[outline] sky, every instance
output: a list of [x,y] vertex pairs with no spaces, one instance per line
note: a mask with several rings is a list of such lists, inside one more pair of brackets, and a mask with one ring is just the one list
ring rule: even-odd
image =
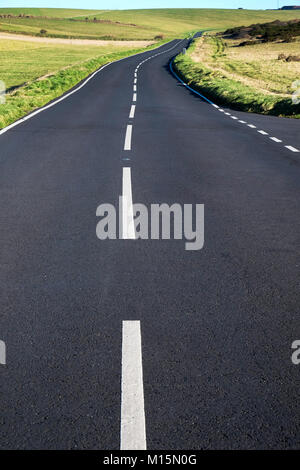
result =
[[189,8],[219,8],[236,8],[241,7],[251,9],[272,9],[285,5],[300,5],[300,0],[225,0],[210,0],[210,2],[202,0],[85,0],[84,2],[81,0],[0,0],[0,7],[23,7],[72,8],[97,9],[111,9],[154,8],[178,8],[182,7]]

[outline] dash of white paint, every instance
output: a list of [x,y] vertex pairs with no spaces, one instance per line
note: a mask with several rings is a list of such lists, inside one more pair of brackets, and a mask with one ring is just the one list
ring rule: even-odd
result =
[[236,120],[239,119],[235,116],[231,116],[232,119]]
[[270,137],[271,140],[275,142],[280,143],[283,141],[275,137]]
[[126,133],[125,137],[124,150],[131,150],[131,146],[132,132],[132,125],[130,124],[127,125]]
[[146,450],[146,433],[145,418],[144,399],[143,378],[142,355],[141,334],[140,321],[122,321],[122,369],[121,392],[121,450]]
[[137,98],[137,93],[134,93],[133,96],[133,102],[136,102]]
[[237,122],[244,124],[248,123],[247,122],[242,120],[240,120]]
[[225,115],[231,116],[231,114],[227,112],[225,112]]
[[138,83],[137,82],[137,78],[134,79],[134,84]]
[[255,127],[256,129],[256,126],[252,124],[247,124],[247,126],[254,129]]
[[137,90],[137,86],[135,85],[133,85],[133,91],[136,92]]
[[298,149],[292,146],[288,145],[286,145],[285,148],[286,148],[293,152],[300,152]]
[[213,103],[212,102],[212,106],[218,109],[219,107],[219,106]]
[[135,111],[136,105],[132,105],[130,110],[129,117],[131,119],[133,119],[135,115]]
[[268,133],[263,130],[258,130],[257,132],[263,135],[268,135]]
[[6,345],[4,341],[0,340],[0,364],[5,365],[6,365]]
[[134,223],[133,208],[132,195],[131,172],[131,167],[123,167],[122,190],[122,239],[136,239],[135,232]]

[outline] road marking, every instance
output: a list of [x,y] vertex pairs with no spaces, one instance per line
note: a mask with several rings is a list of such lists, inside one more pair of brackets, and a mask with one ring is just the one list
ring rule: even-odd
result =
[[134,84],[138,83],[137,82],[137,78],[134,79]]
[[121,450],[146,450],[146,435],[145,418],[144,401],[143,378],[142,358],[141,335],[140,321],[122,321],[122,371],[121,394]]
[[130,111],[129,118],[133,119],[135,115],[135,111],[136,105],[132,105]]
[[292,146],[288,145],[284,146],[291,151],[294,152],[300,152],[298,149]]
[[5,365],[6,365],[6,345],[4,341],[0,340],[0,364]]
[[[5,127],[0,130],[0,136],[6,132],[16,126],[31,118],[40,113],[54,106],[60,102],[66,99],[70,96],[77,92],[87,84],[94,76],[107,67],[113,64],[130,58],[139,55],[146,53],[143,51],[138,53],[110,62],[102,66],[94,72],[81,84],[63,96],[48,104],[37,109],[33,112],[9,125]],[[163,54],[176,47],[179,43],[185,40],[180,40],[173,46],[169,49],[161,52],[158,54]],[[154,49],[158,49],[166,45],[166,44],[159,46]],[[138,66],[135,71],[137,72]]]
[[[169,64],[169,68],[172,73],[177,79],[181,84],[194,93],[199,96],[207,102],[214,107],[218,109],[218,111],[224,112],[224,115],[230,116],[233,119],[239,119],[235,117],[230,114],[232,113],[226,112],[217,105],[185,83],[183,81],[174,71],[172,66],[174,61],[174,58]],[[244,124],[253,129],[254,129],[258,128],[254,125],[252,124],[247,124],[247,122],[243,120],[238,120],[237,122]],[[285,149],[286,148],[293,152],[300,152],[300,150],[294,147],[289,145],[285,145]],[[282,140],[278,139],[275,137],[268,137],[275,142],[282,143]],[[260,133],[263,135],[269,135],[268,133],[262,130],[260,130],[256,131]],[[162,52],[157,55],[164,53]]]
[[133,85],[133,91],[136,92],[137,90],[137,86],[135,85]]
[[258,130],[257,132],[263,135],[268,135],[268,133],[263,130]]
[[133,96],[133,102],[136,102],[137,98],[137,93],[134,93]]
[[132,125],[130,124],[127,125],[126,133],[125,137],[124,150],[131,150],[131,146],[132,130]]
[[122,190],[122,239],[135,239],[135,233],[133,211],[132,193],[131,174],[131,167],[123,167]]

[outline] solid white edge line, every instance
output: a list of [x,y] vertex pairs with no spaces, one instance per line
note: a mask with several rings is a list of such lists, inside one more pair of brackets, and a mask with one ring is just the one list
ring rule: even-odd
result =
[[[78,91],[82,88],[97,74],[105,68],[113,64],[136,56],[142,54],[144,54],[151,51],[144,51],[107,63],[102,66],[85,79],[83,83],[72,90],[49,104],[37,109],[24,117],[20,119],[0,130],[0,136],[12,128],[20,124],[38,114],[52,107],[70,96]],[[162,51],[161,54],[165,53],[174,48],[184,40],[180,40],[171,48],[165,51]],[[174,40],[168,42],[153,49],[152,50],[158,49],[165,46],[165,45],[170,43]],[[138,68],[137,66],[136,72]]]
[[127,150],[125,151],[131,150],[131,146],[132,130],[132,124],[128,124],[126,130],[125,140],[124,145],[124,150]]
[[133,119],[135,115],[135,113],[136,105],[131,105],[130,114],[129,113],[129,118]]
[[123,167],[122,190],[122,239],[136,239],[135,232],[133,211],[132,193],[131,172],[131,167]]
[[120,450],[146,450],[146,431],[145,418],[144,397],[143,376],[141,332],[140,321],[122,321],[122,367],[121,390],[121,423]]

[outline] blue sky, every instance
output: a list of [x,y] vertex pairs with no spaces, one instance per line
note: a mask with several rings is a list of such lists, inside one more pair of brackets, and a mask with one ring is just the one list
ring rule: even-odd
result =
[[259,9],[276,8],[279,1],[279,6],[288,5],[300,5],[300,0],[230,0],[226,1],[222,0],[212,0],[209,2],[202,0],[108,0],[84,0],[86,1],[79,0],[1,0],[0,5],[2,7],[49,7],[97,9],[118,9],[141,8],[156,8],[171,7],[178,8],[182,7],[199,8],[204,8],[208,6],[211,8],[234,8],[241,7],[251,9]]

